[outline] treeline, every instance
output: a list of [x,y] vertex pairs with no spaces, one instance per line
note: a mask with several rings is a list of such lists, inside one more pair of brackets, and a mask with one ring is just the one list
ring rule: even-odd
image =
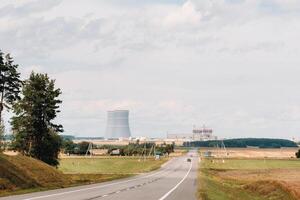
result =
[[54,122],[55,119],[60,111],[59,108],[62,102],[59,98],[61,91],[60,89],[55,87],[55,80],[51,79],[47,74],[32,72],[28,78],[24,80],[21,80],[21,75],[18,70],[18,65],[14,63],[14,61],[10,54],[4,54],[0,49],[0,133],[0,149],[2,149],[4,144],[3,142],[4,128],[4,124],[2,120],[2,114],[4,110],[8,111],[12,110],[13,116],[10,120],[13,134],[11,138],[11,147],[24,155],[36,158],[49,164],[54,166],[59,164],[58,159],[58,155],[62,144],[62,140],[58,133],[63,132],[63,126]]
[[222,140],[202,141],[185,142],[183,146],[200,147],[222,147],[224,142],[225,147],[234,148],[244,148],[252,146],[252,147],[267,148],[271,148],[292,147],[297,147],[297,144],[294,142],[289,140],[283,139],[260,138],[243,138],[239,139],[229,139],[221,141]]
[[143,144],[135,143],[131,143],[127,145],[100,145],[90,144],[89,142],[85,142],[85,141],[79,143],[75,143],[71,140],[66,139],[68,140],[64,140],[62,148],[63,149],[63,153],[68,154],[83,155],[93,153],[88,151],[89,150],[89,146],[92,145],[92,149],[98,149],[107,150],[107,154],[109,155],[113,154],[114,151],[117,150],[119,156],[129,156],[150,155],[168,155],[173,152],[174,152],[175,145],[173,144],[166,144],[156,145],[153,143],[147,143]]

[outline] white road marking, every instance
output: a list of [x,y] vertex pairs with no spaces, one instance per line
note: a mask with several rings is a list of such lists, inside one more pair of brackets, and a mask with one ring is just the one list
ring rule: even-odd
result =
[[[126,181],[122,181],[114,183],[103,185],[87,188],[75,190],[64,192],[54,194],[46,195],[35,197],[27,198],[22,200],[32,200],[46,198],[55,196],[59,196],[72,193],[80,192],[89,190],[102,188],[119,184],[135,181],[137,180],[146,178],[154,176],[158,174],[160,174],[166,171],[167,170],[161,170],[163,171],[156,172],[156,173],[141,177],[133,179],[132,179]],[[172,159],[171,161],[173,161]],[[168,163],[170,163],[169,161]]]
[[173,191],[177,189],[182,182],[186,179],[190,172],[192,168],[192,163],[191,161],[190,167],[187,173],[186,174],[178,184],[169,191],[163,196],[158,200],[163,200],[167,198]]

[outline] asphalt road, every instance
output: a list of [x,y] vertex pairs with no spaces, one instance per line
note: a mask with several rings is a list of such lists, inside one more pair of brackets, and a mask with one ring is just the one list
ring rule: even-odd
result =
[[[192,200],[196,199],[197,173],[198,157],[196,151],[191,151],[185,156],[175,158],[166,163],[161,169],[154,172],[130,178],[97,184],[61,189],[42,192],[38,192],[29,194],[12,196],[8,197],[0,198],[0,200],[103,200],[171,200]],[[191,158],[192,162],[187,162],[187,158]]]

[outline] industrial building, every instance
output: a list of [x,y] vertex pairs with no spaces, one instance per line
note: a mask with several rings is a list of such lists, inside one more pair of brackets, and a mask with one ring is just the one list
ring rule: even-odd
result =
[[107,114],[107,124],[106,128],[105,137],[107,139],[113,139],[126,138],[130,138],[131,136],[131,134],[129,126],[129,111],[127,110],[115,110],[113,111],[108,111]]
[[217,138],[217,137],[213,135],[213,131],[211,128],[207,128],[204,126],[200,128],[193,127],[192,133],[171,134],[167,134],[167,139],[175,140],[192,141],[199,141],[216,140]]

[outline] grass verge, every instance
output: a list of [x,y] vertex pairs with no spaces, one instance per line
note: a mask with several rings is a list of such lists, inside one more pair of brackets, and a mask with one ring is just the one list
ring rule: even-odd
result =
[[62,165],[60,166],[59,170],[35,159],[20,155],[14,156],[9,156],[0,154],[0,196],[4,196],[28,193],[68,187],[103,182],[128,177],[141,173],[151,171],[159,168],[167,159],[157,161],[150,159],[148,159],[144,162],[134,158],[107,158],[103,159],[93,158],[78,158],[62,159],[61,161]]
[[296,160],[267,160],[245,159],[227,159],[224,163],[217,159],[203,159],[200,165],[198,176],[199,176],[199,183],[198,198],[204,200],[281,200],[290,200],[299,199],[297,195],[298,186],[300,186],[299,177],[300,162]]

